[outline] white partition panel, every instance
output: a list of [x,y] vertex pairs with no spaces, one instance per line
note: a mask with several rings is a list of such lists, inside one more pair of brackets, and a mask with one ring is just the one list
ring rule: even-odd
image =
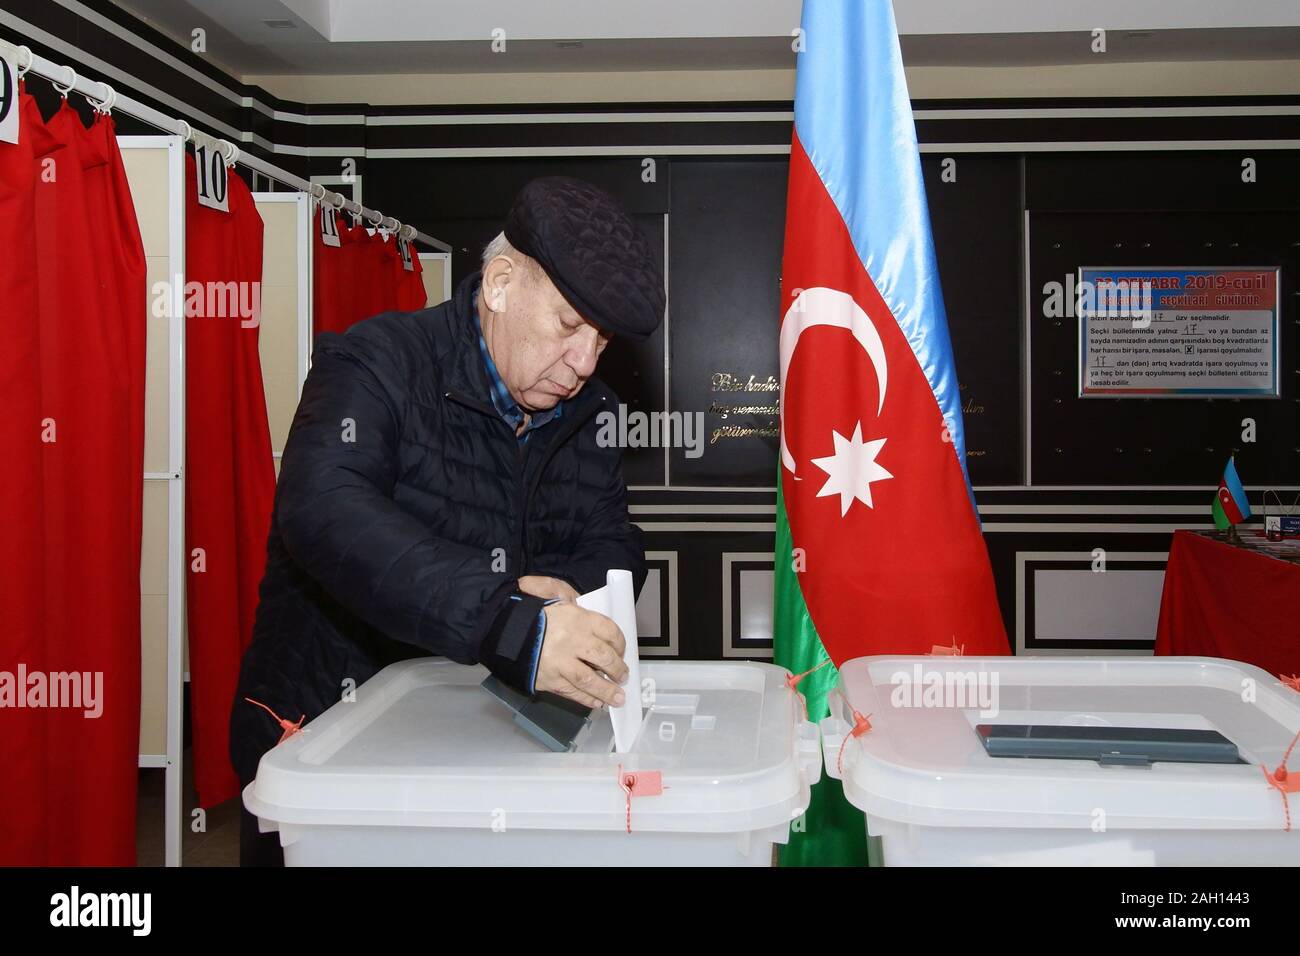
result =
[[143,240],[147,265],[147,347],[145,405],[144,515],[141,566],[141,647],[142,657],[140,766],[165,768],[165,861],[168,866],[181,865],[183,653],[185,616],[184,501],[184,325],[182,293],[185,273],[184,148],[179,136],[119,136],[119,143]]
[[450,299],[452,291],[451,254],[446,252],[418,252],[422,269],[422,277],[427,294],[426,307],[432,307]]
[[279,462],[307,372],[312,338],[312,202],[305,193],[253,193],[264,226],[259,351],[272,445],[278,475]]

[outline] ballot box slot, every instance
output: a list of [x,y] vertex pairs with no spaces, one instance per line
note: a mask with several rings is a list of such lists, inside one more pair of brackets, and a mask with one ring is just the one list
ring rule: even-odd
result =
[[1104,766],[1147,767],[1156,762],[1208,764],[1244,764],[1236,745],[1217,731],[1208,729],[1119,726],[1077,726],[1053,724],[995,724],[981,723],[974,728],[986,753],[993,758],[1059,759],[1093,760]]

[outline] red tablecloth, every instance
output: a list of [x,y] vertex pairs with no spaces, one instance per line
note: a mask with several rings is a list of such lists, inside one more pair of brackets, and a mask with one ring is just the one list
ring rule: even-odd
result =
[[1253,663],[1273,675],[1300,675],[1300,566],[1188,531],[1176,531],[1173,538],[1165,578],[1155,648],[1156,655],[1209,656]]

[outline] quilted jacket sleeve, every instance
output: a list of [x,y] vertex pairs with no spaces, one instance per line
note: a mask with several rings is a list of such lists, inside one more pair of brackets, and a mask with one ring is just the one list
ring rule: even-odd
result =
[[485,631],[499,617],[514,588],[515,580],[493,570],[490,553],[438,538],[393,500],[407,382],[424,370],[412,367],[412,349],[403,346],[397,333],[372,320],[354,327],[344,336],[326,333],[319,337],[311,368],[284,452],[277,491],[277,519],[290,557],[347,610],[391,637],[463,663],[478,662]]

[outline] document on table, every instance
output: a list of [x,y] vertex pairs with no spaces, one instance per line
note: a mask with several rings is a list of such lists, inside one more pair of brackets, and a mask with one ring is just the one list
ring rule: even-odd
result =
[[631,571],[616,569],[607,571],[607,582],[605,586],[580,596],[577,601],[578,606],[610,617],[623,633],[626,643],[623,658],[628,670],[628,680],[623,686],[625,701],[621,707],[608,707],[613,727],[616,752],[623,753],[631,750],[642,721],[639,669],[639,653],[637,641],[634,582]]

